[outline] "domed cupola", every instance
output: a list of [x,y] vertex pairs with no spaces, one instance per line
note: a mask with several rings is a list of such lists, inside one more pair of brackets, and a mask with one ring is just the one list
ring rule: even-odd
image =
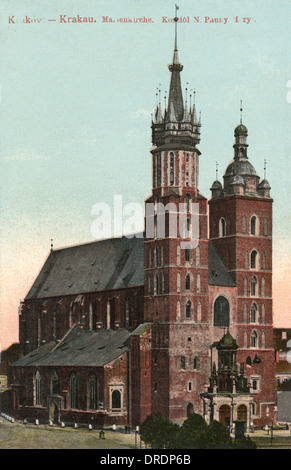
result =
[[234,157],[227,167],[224,176],[224,193],[227,194],[254,195],[258,195],[257,189],[259,182],[259,178],[254,167],[249,161],[247,154],[248,143],[247,142],[248,130],[246,126],[241,123],[235,128],[234,133],[235,141],[233,146],[234,150]]
[[263,197],[270,197],[270,190],[271,188],[268,181],[265,179],[264,179],[259,183],[258,188],[258,190],[259,194]]
[[221,197],[223,194],[222,188],[222,184],[217,180],[215,180],[212,185],[210,189],[212,193],[212,198]]

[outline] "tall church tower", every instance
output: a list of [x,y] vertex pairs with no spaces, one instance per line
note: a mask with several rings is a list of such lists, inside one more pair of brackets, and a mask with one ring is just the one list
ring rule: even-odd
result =
[[237,287],[236,339],[239,347],[238,352],[238,362],[246,364],[246,373],[249,377],[251,389],[256,395],[257,406],[253,414],[253,420],[260,416],[260,423],[267,422],[273,414],[275,402],[272,300],[272,201],[270,194],[270,185],[266,179],[261,180],[248,158],[248,145],[247,140],[248,130],[242,122],[234,129],[234,158],[227,167],[223,177],[225,185],[216,180],[211,187],[212,197],[209,203],[210,239],[223,260]]
[[189,106],[183,99],[180,75],[183,67],[179,61],[177,43],[177,18],[175,18],[175,42],[173,59],[169,67],[171,74],[168,103],[163,111],[159,102],[152,123],[152,195],[146,200],[145,219],[146,236],[145,241],[145,321],[152,323],[152,342],[151,393],[152,413],[160,413],[169,419],[182,422],[188,412],[202,412],[199,394],[199,384],[206,383],[209,373],[208,347],[205,338],[206,334],[208,282],[207,200],[198,191],[199,161],[200,152],[196,146],[200,141],[201,122],[197,118],[195,104]]

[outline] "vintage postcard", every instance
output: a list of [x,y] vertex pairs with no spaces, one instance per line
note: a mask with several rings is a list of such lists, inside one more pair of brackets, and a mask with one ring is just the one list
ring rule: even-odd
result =
[[[290,1],[182,0],[178,3],[161,1],[25,0],[2,0],[0,6],[1,88],[0,163],[1,167],[0,418],[0,449],[100,449],[100,464],[190,464],[193,458],[189,449],[291,448],[291,297],[290,156],[291,96]],[[171,449],[172,453],[159,453],[158,449]]]

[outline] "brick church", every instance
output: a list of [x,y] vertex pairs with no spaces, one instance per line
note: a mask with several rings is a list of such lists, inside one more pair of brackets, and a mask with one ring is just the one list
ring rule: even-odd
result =
[[[158,413],[180,424],[193,412],[201,414],[209,422],[215,419],[230,425],[238,421],[246,422],[246,426],[262,426],[276,419],[275,394],[275,362],[273,344],[272,294],[272,204],[269,182],[260,178],[248,157],[247,128],[241,122],[234,130],[233,158],[226,168],[222,183],[217,180],[213,182],[209,202],[199,191],[199,148],[201,123],[196,114],[195,104],[189,106],[183,97],[180,77],[183,67],[179,62],[176,35],[173,59],[169,67],[171,76],[167,106],[163,110],[159,103],[152,119],[152,194],[145,202],[145,233],[130,237],[108,239],[52,250],[20,308],[19,323],[21,358],[11,365],[10,382],[12,393],[12,413],[15,417],[43,422],[92,424],[96,426],[119,425],[139,426],[149,414]],[[185,238],[178,232],[172,236],[173,228],[182,227],[178,217],[172,217],[180,203],[186,208],[183,217],[187,229]],[[165,231],[161,236],[157,223],[160,207],[164,207]],[[189,236],[193,219],[196,227],[196,240]],[[152,235],[146,230],[150,225],[154,227]],[[192,219],[193,206],[196,214]]]

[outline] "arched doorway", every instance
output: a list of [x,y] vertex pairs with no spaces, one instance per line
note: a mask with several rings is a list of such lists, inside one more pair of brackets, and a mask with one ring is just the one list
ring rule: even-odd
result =
[[189,416],[194,413],[194,407],[192,403],[189,403],[187,406],[187,418],[191,417]]
[[230,406],[225,404],[223,405],[221,405],[219,409],[219,422],[228,426],[230,425],[230,419],[231,415]]
[[237,409],[237,420],[240,421],[247,421],[247,407],[244,405],[239,405]]

